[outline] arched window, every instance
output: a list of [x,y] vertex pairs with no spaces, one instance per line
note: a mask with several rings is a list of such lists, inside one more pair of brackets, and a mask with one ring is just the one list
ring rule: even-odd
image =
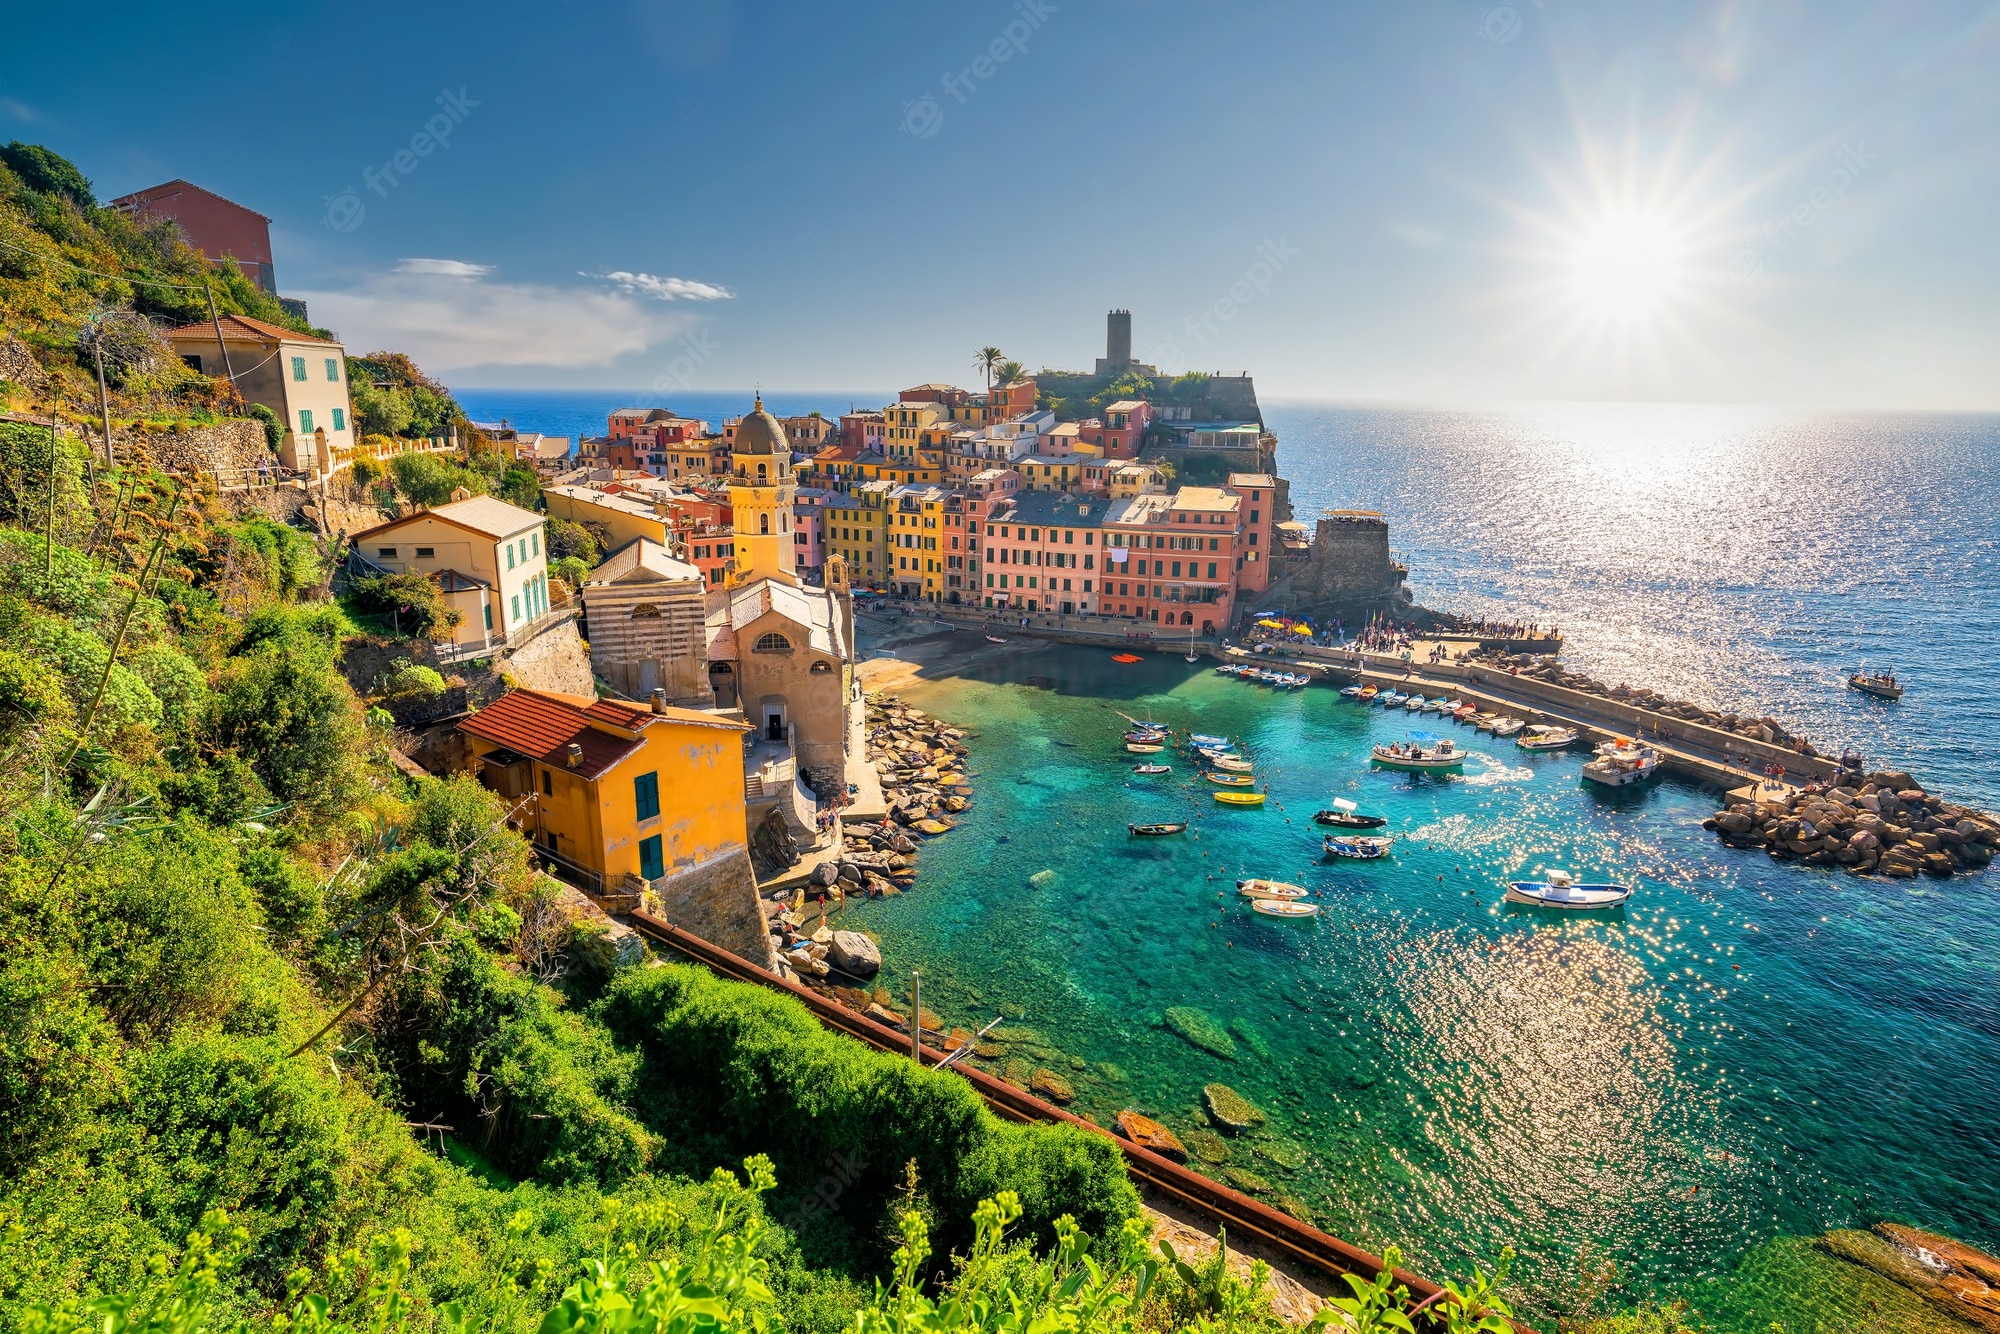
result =
[[761,462],[757,466],[757,473],[760,482],[765,480],[767,475],[767,465]]
[[761,514],[759,517],[760,535],[768,535],[770,531],[769,520],[769,514]]
[[633,607],[630,614],[633,619],[660,619],[662,614],[658,604],[642,603]]
[[753,646],[753,651],[771,653],[789,653],[792,648],[790,641],[778,632],[767,632],[757,638]]
[[831,674],[834,669],[830,662],[823,660],[818,660],[813,663],[809,670],[811,674]]

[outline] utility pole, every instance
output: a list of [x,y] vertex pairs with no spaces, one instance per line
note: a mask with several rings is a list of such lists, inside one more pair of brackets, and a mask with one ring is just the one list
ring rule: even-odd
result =
[[212,285],[205,277],[204,290],[211,315],[211,320],[224,362],[227,375],[232,389],[236,389],[236,380],[231,361],[222,332],[216,307],[213,297]]
[[100,323],[92,343],[100,397],[100,408],[104,438],[105,460],[107,467],[116,467],[113,455],[107,391],[102,348],[103,329]]

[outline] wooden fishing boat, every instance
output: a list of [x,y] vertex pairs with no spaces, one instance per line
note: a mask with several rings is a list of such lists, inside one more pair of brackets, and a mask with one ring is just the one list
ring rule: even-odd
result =
[[1466,703],[1453,710],[1451,715],[1456,722],[1465,723],[1471,721],[1479,712],[1477,704]]
[[1495,737],[1502,738],[1512,736],[1521,731],[1525,725],[1523,720],[1511,717],[1505,717],[1498,720],[1492,728],[1492,733]]
[[1183,833],[1188,827],[1187,822],[1164,822],[1148,824],[1128,824],[1128,835],[1140,837],[1160,837]]
[[1618,908],[1630,899],[1634,891],[1631,886],[1612,884],[1578,884],[1567,871],[1549,870],[1542,881],[1510,882],[1505,897],[1507,901],[1543,907],[1577,910]]
[[1394,840],[1386,836],[1329,836],[1323,842],[1323,849],[1327,854],[1348,859],[1373,860],[1388,856]]
[[984,636],[987,642],[998,644],[1003,644],[1008,642],[1005,638],[989,634]]
[[1252,901],[1251,907],[1254,912],[1274,918],[1299,919],[1316,917],[1319,911],[1318,905],[1309,903],[1287,900],[1260,900]]
[[1146,742],[1127,742],[1125,748],[1128,752],[1136,754],[1156,754],[1161,752],[1166,748],[1162,744]]
[[1253,786],[1255,781],[1253,776],[1246,774],[1232,774],[1209,772],[1204,776],[1212,783],[1223,786],[1240,788]]
[[1223,771],[1248,774],[1254,770],[1254,765],[1252,761],[1241,758],[1224,756],[1214,758],[1212,762],[1215,768]]
[[1231,744],[1228,738],[1209,734],[1190,733],[1188,739],[1192,743],[1199,746],[1227,747]]
[[1123,739],[1128,742],[1153,743],[1163,744],[1170,739],[1170,733],[1165,729],[1137,728],[1124,733]]
[[1250,878],[1238,881],[1237,886],[1240,894],[1253,899],[1296,900],[1307,898],[1310,892],[1298,885],[1261,878]]
[[1362,688],[1357,697],[1363,703],[1373,702],[1380,692],[1380,687],[1370,684]]
[[1577,732],[1555,725],[1539,724],[1530,727],[1516,739],[1517,746],[1528,751],[1556,751],[1569,749],[1577,739]]
[[1246,791],[1217,791],[1212,794],[1215,801],[1220,803],[1241,806],[1256,806],[1264,804],[1267,799],[1266,793]]
[[1869,673],[1864,665],[1862,669],[1848,676],[1847,683],[1849,688],[1874,697],[1890,700],[1900,700],[1904,689],[1892,673]]
[[1371,761],[1382,766],[1412,772],[1452,772],[1462,769],[1465,756],[1449,738],[1427,745],[1417,741],[1374,746],[1371,751]]
[[1156,763],[1144,763],[1135,767],[1133,771],[1135,775],[1148,776],[1172,773],[1172,765]]

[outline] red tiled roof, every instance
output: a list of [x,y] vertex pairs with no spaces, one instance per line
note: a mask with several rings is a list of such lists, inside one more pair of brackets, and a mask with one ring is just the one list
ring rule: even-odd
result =
[[513,690],[460,722],[459,727],[464,732],[550,764],[568,767],[567,747],[573,742],[581,748],[581,760],[571,771],[587,779],[597,779],[638,748],[642,743],[592,728],[587,710],[563,697],[531,690]]
[[[231,337],[264,340],[280,340],[337,346],[333,341],[298,332],[239,314],[220,316],[225,340]],[[182,337],[215,337],[215,322],[198,322],[167,330],[167,338]]]
[[649,708],[608,699],[598,699],[582,712],[588,715],[628,730],[638,730],[652,715]]

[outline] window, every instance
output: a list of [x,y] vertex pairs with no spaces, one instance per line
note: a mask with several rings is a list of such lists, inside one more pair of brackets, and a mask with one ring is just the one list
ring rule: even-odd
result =
[[662,837],[655,835],[641,841],[639,845],[641,876],[648,880],[660,879],[664,874]]
[[345,429],[345,414],[343,409],[336,407],[331,410],[332,428],[337,432]]
[[313,419],[311,410],[301,409],[299,413],[300,423],[300,435],[311,435],[314,430]]
[[658,772],[651,772],[634,777],[636,818],[640,820],[652,819],[660,815]]
[[484,629],[490,633],[493,628],[493,610],[490,603],[483,606],[483,613]]
[[304,382],[307,378],[306,361],[305,357],[295,357],[291,358],[292,366],[292,377],[295,382]]
[[550,774],[546,769],[541,773],[542,787],[542,792],[544,796],[552,796],[552,779]]
[[326,378],[330,382],[338,382],[340,378],[338,358],[326,358],[325,363]]
[[378,557],[392,559],[396,557],[398,548],[394,547],[382,547],[378,549]]
[[510,570],[515,568],[516,563],[514,544],[510,543],[505,546],[507,567]]
[[791,651],[792,645],[784,635],[776,632],[766,632],[758,637],[753,646],[753,651],[786,653]]
[[421,559],[434,558],[434,547],[420,547],[415,548],[415,557]]
[[1217,578],[1217,564],[1209,561],[1207,569],[1207,576],[1210,580]]
[[541,551],[539,539],[539,529],[530,535],[530,555],[540,555]]
[[518,593],[511,596],[511,607],[512,615],[510,620],[514,623],[518,623],[522,618],[520,595]]

